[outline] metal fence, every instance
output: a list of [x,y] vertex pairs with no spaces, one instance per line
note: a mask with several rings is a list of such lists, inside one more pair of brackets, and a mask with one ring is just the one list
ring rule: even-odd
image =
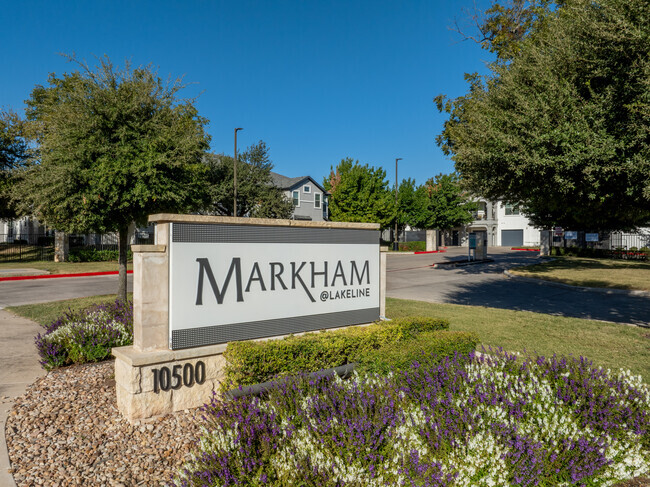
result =
[[572,232],[576,238],[567,239],[566,234],[570,232],[565,232],[563,236],[553,236],[553,245],[559,254],[566,253],[582,256],[596,256],[612,258],[640,260],[648,260],[650,257],[650,234],[642,232],[636,233],[629,233],[615,232],[607,234],[598,234],[598,241],[587,241],[585,232],[577,231]]
[[644,233],[611,233],[609,240],[610,249],[622,249],[626,250],[646,248],[650,248],[650,234]]
[[[0,262],[41,261],[52,261],[54,257],[54,236],[51,231],[47,233],[22,233],[17,235],[11,234],[0,234]],[[81,250],[105,250],[118,251],[118,239],[117,234],[72,234],[68,236],[69,248],[71,253]],[[136,231],[132,237],[130,245],[137,244],[154,244],[154,232]]]

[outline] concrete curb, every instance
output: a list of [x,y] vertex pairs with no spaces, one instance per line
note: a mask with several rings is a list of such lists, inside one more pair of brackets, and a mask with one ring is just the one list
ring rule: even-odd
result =
[[[23,280],[46,279],[59,278],[82,277],[104,276],[109,275],[117,275],[120,273],[117,271],[102,271],[100,272],[74,273],[72,274],[52,274],[30,275],[20,275],[16,276],[0,277],[0,281],[14,281]],[[131,270],[127,270],[127,275],[134,272]]]
[[1,409],[0,412],[0,426],[2,430],[0,433],[0,486],[5,487],[16,487],[16,485],[12,474],[10,473],[11,465],[8,454],[8,450],[6,442],[5,429],[9,410],[4,409],[13,405],[13,400],[5,403],[4,399],[0,404]]
[[5,310],[0,310],[0,341],[3,345],[2,354],[0,354],[0,486],[12,487],[16,486],[13,476],[10,472],[11,464],[9,460],[6,438],[6,423],[16,398],[22,395],[35,380],[45,374],[39,363],[39,358],[33,343],[33,338],[37,332],[42,331],[41,326],[32,321],[14,314]]
[[639,290],[629,290],[609,288],[603,288],[580,286],[576,286],[559,282],[537,278],[520,276],[512,273],[506,269],[503,273],[507,278],[522,280],[530,282],[542,283],[558,287],[576,290],[581,290],[587,292],[594,292],[604,294],[614,294],[634,296],[650,297],[650,292]]

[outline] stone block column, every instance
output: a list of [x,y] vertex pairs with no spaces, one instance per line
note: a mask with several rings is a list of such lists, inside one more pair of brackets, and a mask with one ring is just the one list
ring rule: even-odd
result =
[[386,319],[386,308],[385,304],[386,300],[386,278],[387,256],[388,247],[380,247],[380,319]]
[[134,274],[133,282],[134,340],[133,346],[137,351],[144,352],[159,349],[168,349],[169,337],[168,318],[169,310],[169,297],[168,246],[164,244],[157,244],[153,245],[132,245]]
[[67,234],[59,231],[55,231],[54,254],[54,262],[67,262],[69,253],[69,242]]
[[437,234],[437,230],[433,229],[427,229],[425,233],[426,235],[426,251],[436,251],[438,248]]
[[552,240],[551,231],[549,230],[540,230],[540,256],[549,256],[550,254],[551,238]]

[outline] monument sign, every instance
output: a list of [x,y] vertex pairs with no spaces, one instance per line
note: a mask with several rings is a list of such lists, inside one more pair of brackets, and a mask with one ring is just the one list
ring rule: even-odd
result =
[[131,420],[199,406],[206,402],[222,378],[223,356],[227,342],[284,336],[288,334],[369,323],[384,317],[385,287],[385,254],[379,254],[379,224],[319,222],[162,214],[150,216],[150,221],[156,223],[156,245],[133,246],[134,266],[134,345],[114,349],[118,408]]

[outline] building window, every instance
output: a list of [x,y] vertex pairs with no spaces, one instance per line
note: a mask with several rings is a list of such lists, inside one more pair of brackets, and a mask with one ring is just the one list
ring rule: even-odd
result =
[[509,216],[510,215],[518,215],[520,214],[520,210],[518,204],[506,203],[504,204],[505,208],[505,215]]
[[310,193],[311,191],[311,187],[309,185],[305,185],[303,188],[303,192],[306,193]]
[[315,193],[314,196],[314,207],[317,208],[321,208],[321,194],[319,193]]
[[292,192],[293,206],[295,207],[299,207],[300,205],[300,195],[299,191],[294,191]]

